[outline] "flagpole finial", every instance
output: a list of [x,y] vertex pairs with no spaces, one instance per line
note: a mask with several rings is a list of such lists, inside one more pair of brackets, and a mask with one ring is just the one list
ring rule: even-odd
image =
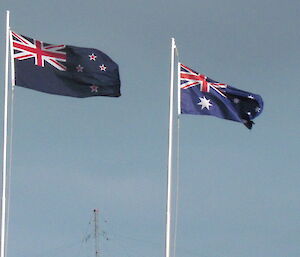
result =
[[172,40],[172,44],[173,48],[176,48],[175,38],[172,37],[171,40]]
[[175,51],[177,58],[179,56],[178,49],[175,42],[175,38],[173,37],[171,38],[172,42],[172,46]]
[[9,19],[10,21],[10,11],[8,10],[6,10],[6,17],[7,23],[7,27],[10,28]]

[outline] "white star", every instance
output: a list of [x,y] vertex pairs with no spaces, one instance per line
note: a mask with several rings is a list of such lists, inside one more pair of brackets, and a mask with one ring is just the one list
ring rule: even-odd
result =
[[240,99],[236,98],[235,99],[234,97],[233,102],[237,104],[240,102]]
[[100,87],[93,85],[91,87],[90,85],[91,91],[92,92],[96,92],[97,93],[98,92],[98,88]]
[[103,64],[99,66],[100,70],[102,71],[106,71],[107,67]]
[[255,98],[251,95],[249,95],[248,97],[249,99],[253,99]]
[[96,61],[97,56],[93,53],[90,55],[89,56],[90,60]]
[[251,114],[251,112],[247,112],[248,116],[252,115]]
[[211,102],[210,104],[210,99],[206,99],[205,96],[203,98],[199,97],[200,101],[198,104],[199,105],[201,105],[201,110],[205,108],[207,108],[209,111],[210,106],[212,106]]
[[79,64],[76,68],[77,72],[83,72],[84,67]]
[[260,112],[261,110],[261,108],[260,107],[256,107],[255,110],[255,112]]

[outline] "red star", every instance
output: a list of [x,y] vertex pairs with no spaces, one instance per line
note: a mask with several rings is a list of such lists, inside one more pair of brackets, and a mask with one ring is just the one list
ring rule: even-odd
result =
[[98,92],[98,88],[100,87],[94,85],[90,86],[92,94],[93,92],[97,93]]
[[97,56],[93,53],[90,55],[89,56],[90,60],[95,61],[96,61]]
[[84,67],[79,64],[76,68],[77,72],[83,72]]
[[102,71],[106,71],[107,67],[103,64],[99,66],[100,70]]

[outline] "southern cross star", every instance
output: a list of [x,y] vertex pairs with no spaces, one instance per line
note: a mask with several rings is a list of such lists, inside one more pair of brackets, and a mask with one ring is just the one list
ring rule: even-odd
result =
[[98,92],[98,88],[100,87],[93,85],[91,87],[90,85],[91,91],[92,92],[98,93],[96,92]]
[[201,110],[205,108],[207,108],[209,111],[210,106],[212,106],[211,102],[210,104],[210,99],[206,99],[205,96],[203,98],[199,97],[200,101],[198,104],[199,105],[201,105]]
[[237,104],[240,102],[240,99],[236,98],[234,98],[233,101],[236,105]]
[[89,56],[90,60],[95,61],[96,61],[97,56],[93,53],[90,55]]
[[84,67],[79,64],[76,68],[77,72],[83,72]]
[[102,71],[106,71],[107,67],[103,64],[99,66],[100,70]]

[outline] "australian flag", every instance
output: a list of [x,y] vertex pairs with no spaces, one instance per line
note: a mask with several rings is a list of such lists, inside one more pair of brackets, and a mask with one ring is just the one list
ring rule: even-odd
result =
[[226,84],[220,83],[209,78],[202,74],[198,73],[184,65],[180,63],[180,82],[181,104],[181,114],[210,115],[225,119],[241,122],[248,128],[251,129],[254,123],[252,120],[258,116],[263,111],[263,101],[260,95],[255,94],[237,89]]
[[118,66],[109,56],[97,49],[77,47],[73,46],[58,44],[50,44],[21,35],[11,31],[11,46],[13,50],[13,54],[15,69],[15,85],[36,90],[47,93],[75,97],[107,96],[116,97],[120,96],[120,83]]

